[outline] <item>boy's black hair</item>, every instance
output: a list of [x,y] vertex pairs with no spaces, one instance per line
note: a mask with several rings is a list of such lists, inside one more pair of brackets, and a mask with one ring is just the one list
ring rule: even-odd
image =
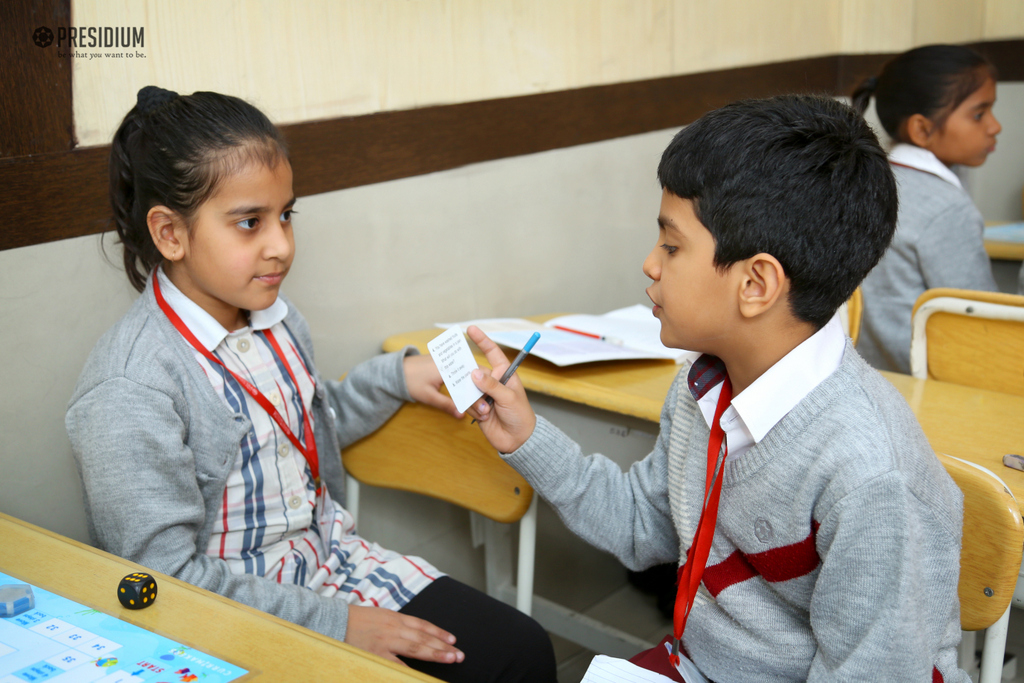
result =
[[853,107],[863,114],[866,110],[873,94],[879,120],[890,137],[899,142],[910,143],[904,124],[913,114],[922,114],[941,129],[951,112],[989,79],[997,79],[996,69],[986,58],[968,47],[958,45],[936,44],[919,47],[900,54],[887,62],[878,76],[864,79],[852,93]]
[[185,220],[190,222],[200,205],[212,195],[223,177],[254,161],[273,166],[279,159],[287,159],[287,148],[278,130],[256,107],[236,97],[210,92],[198,92],[185,96],[153,86],[146,86],[139,91],[136,104],[123,119],[112,141],[109,168],[109,192],[115,227],[123,247],[124,267],[131,283],[139,292],[145,288],[147,275],[163,260],[149,233],[146,214],[153,206],[164,205],[178,213]]
[[707,114],[678,133],[663,154],[657,172],[662,188],[693,203],[695,214],[715,239],[715,265],[723,269],[761,252],[778,258],[790,283],[789,304],[794,316],[819,328],[825,325],[882,257],[894,234],[897,215],[897,188],[887,157],[867,123],[854,109],[829,97],[794,95],[736,102]]

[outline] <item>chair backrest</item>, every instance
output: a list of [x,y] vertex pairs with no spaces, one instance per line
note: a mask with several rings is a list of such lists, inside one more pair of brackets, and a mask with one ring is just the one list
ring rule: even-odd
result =
[[858,287],[850,298],[846,303],[848,335],[855,346],[859,336],[863,311],[863,295],[860,287]]
[[362,483],[423,494],[461,506],[498,522],[509,523],[518,521],[527,512],[534,492],[524,478],[504,462],[468,417],[458,420],[425,405],[409,403],[403,406],[384,426],[344,450],[343,461],[347,472]]
[[946,455],[939,455],[939,459],[964,495],[963,533],[959,585],[961,626],[963,630],[974,631],[989,627],[1001,617],[1007,609],[1013,596],[1024,549],[1024,522],[1015,499],[999,478],[986,468]]
[[1024,296],[999,293],[940,288],[927,290],[916,301],[912,318],[911,373],[916,377],[933,379],[1024,396]]

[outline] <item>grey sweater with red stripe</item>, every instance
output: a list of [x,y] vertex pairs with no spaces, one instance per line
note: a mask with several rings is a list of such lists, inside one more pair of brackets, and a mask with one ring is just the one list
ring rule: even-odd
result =
[[[955,664],[960,636],[957,588],[962,518],[962,496],[933,453],[909,407],[895,389],[860,358],[848,343],[841,366],[797,405],[762,440],[735,462],[726,460],[717,527],[707,567],[682,640],[694,663],[718,683],[881,680],[966,682],[970,679]],[[530,440],[506,458],[556,508],[564,523],[588,542],[617,556],[626,566],[637,570],[668,561],[683,562],[698,521],[705,483],[709,429],[686,385],[688,366],[683,368],[667,396],[655,450],[626,473],[602,454],[584,456],[573,441],[541,417]]]

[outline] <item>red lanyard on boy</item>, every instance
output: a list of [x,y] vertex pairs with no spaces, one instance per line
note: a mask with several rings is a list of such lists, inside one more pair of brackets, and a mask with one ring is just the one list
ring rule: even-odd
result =
[[682,635],[704,572],[713,539],[723,478],[721,467],[717,468],[719,452],[723,453],[722,468],[728,453],[727,445],[723,452],[724,431],[720,424],[721,418],[731,401],[731,384],[727,375],[723,380],[712,423],[707,452],[707,469],[704,504],[693,540],[687,553],[686,561],[680,572],[673,618],[673,644],[669,659],[673,666],[678,666]]
[[[154,292],[157,303],[174,326],[191,345],[211,362],[221,366],[249,393],[278,425],[296,448],[302,453],[310,467],[315,482],[319,485],[318,456],[314,433],[311,427],[308,412],[302,404],[304,430],[309,444],[307,449],[289,427],[286,420],[263,393],[249,381],[230,370],[199,341],[162,296],[157,274],[154,270],[153,278]],[[268,329],[263,333],[286,370],[301,401],[301,395],[296,378],[272,331]]]

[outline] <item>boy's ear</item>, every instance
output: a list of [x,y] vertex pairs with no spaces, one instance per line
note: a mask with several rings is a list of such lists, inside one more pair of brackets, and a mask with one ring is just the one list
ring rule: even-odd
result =
[[910,116],[905,123],[907,138],[916,146],[927,149],[935,128],[933,122],[922,114],[917,113]]
[[739,311],[744,318],[750,319],[769,311],[788,289],[785,272],[780,262],[775,257],[765,253],[760,253],[736,265],[743,266],[740,270]]
[[147,224],[153,242],[164,258],[171,262],[179,260],[184,257],[187,240],[187,231],[183,221],[175,211],[165,206],[158,205],[151,208],[147,214]]

